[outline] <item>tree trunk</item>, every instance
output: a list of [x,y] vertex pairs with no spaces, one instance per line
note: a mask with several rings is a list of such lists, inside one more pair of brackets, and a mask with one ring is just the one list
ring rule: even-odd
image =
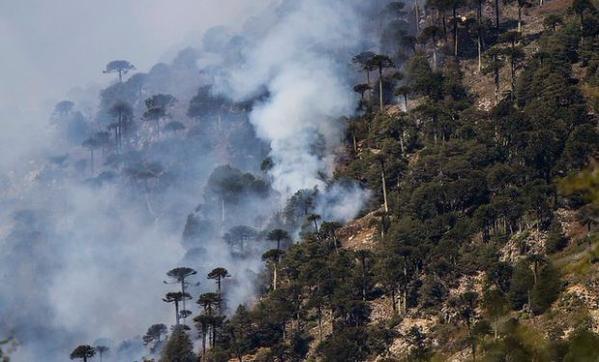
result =
[[383,96],[383,84],[382,67],[379,67],[379,97],[380,107],[379,111],[382,112],[384,111]]
[[407,94],[404,94],[404,102],[406,113],[408,110],[408,98]]
[[178,327],[180,323],[179,322],[179,308],[178,301],[175,301],[175,308],[176,320],[176,324]]
[[385,213],[389,213],[387,197],[386,184],[385,171],[383,165],[382,167],[381,173],[382,183],[382,189],[384,201],[384,207]]
[[[405,150],[404,139],[403,141],[404,135],[402,131],[402,134],[399,139],[400,147],[402,155],[405,155]],[[399,179],[397,180],[399,181]],[[399,184],[399,182],[397,183]]]
[[511,76],[511,97],[513,100],[515,89],[515,66],[513,54],[512,55],[510,60]]
[[206,334],[207,330],[204,330],[202,336],[202,361],[205,361],[206,349]]
[[496,96],[500,95],[499,94],[500,89],[499,78],[499,69],[497,66],[497,56],[495,55],[493,55],[494,73],[494,80],[496,88]]
[[213,323],[211,331],[212,333],[212,347],[214,348],[216,344],[216,325],[214,324]]
[[119,77],[119,83],[122,83],[122,70],[120,70],[118,71]]
[[499,29],[499,0],[495,0],[495,11],[496,29]]
[[[186,310],[186,306],[185,295],[185,286],[184,277],[183,280],[181,282],[181,289],[183,296],[182,302],[183,306],[183,310]],[[186,317],[184,317],[184,325],[186,321]]]
[[371,104],[372,94],[371,82],[370,77],[370,71],[367,67],[366,72],[366,74],[367,84],[369,88],[366,92],[367,97],[366,98],[367,110],[368,110]]
[[90,148],[90,157],[91,169],[91,173],[93,177],[95,173],[94,170],[94,150]]
[[445,40],[446,40],[447,35],[447,31],[446,20],[445,12],[443,10],[442,15],[442,20],[443,32]]
[[277,276],[278,262],[275,262],[273,268],[273,290],[276,291],[277,287]]
[[452,13],[454,26],[453,31],[454,52],[454,56],[457,57],[458,53],[458,29],[457,10],[455,4],[452,9]]
[[416,29],[417,33],[419,32],[420,28],[419,21],[420,17],[419,8],[418,0],[415,0],[415,14],[416,20],[415,18],[416,24]]
[[362,264],[362,300],[365,301],[366,301],[366,272],[365,259],[363,259],[361,260]]
[[479,28],[478,32],[477,41],[477,45],[478,63],[478,72],[481,73],[482,67],[482,47],[480,30]]
[[222,228],[225,222],[225,203],[224,198],[221,198],[221,228]]
[[436,40],[434,40],[435,43],[433,47],[433,72],[436,72],[437,70],[437,47]]
[[584,16],[583,11],[579,14],[580,20],[580,27],[581,35],[580,46],[584,45]]
[[[521,33],[522,21],[522,7],[519,2],[518,9],[518,21],[517,30],[520,34]],[[541,1],[543,0],[539,0]]]

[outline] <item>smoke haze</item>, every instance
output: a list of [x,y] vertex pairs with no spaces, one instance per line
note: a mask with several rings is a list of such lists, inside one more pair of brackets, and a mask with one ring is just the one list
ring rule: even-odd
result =
[[[139,338],[152,323],[174,324],[173,308],[160,298],[175,287],[163,283],[166,271],[180,265],[196,268],[200,285],[190,290],[194,297],[215,287],[203,276],[218,265],[227,268],[233,276],[226,286],[229,307],[252,300],[261,281],[261,253],[271,247],[263,239],[247,247],[242,258],[234,253],[223,240],[223,234],[236,225],[247,225],[259,231],[281,225],[275,215],[297,190],[319,188],[314,210],[326,220],[347,221],[356,216],[369,195],[356,184],[332,182],[335,158],[344,135],[343,117],[353,113],[355,105],[351,56],[365,47],[370,36],[361,25],[364,5],[348,0],[260,1],[120,1],[85,2],[70,0],[59,4],[37,0],[26,2],[0,2],[0,44],[3,56],[0,60],[0,118],[4,127],[0,140],[0,339],[12,334],[21,344],[11,357],[16,361],[64,361],[75,346],[106,338],[113,352],[103,360],[130,361],[149,354]],[[110,123],[109,110],[115,100],[125,100],[132,106],[136,128],[125,139],[124,151],[97,148],[92,162],[81,141],[103,129]],[[170,117],[185,126],[184,131],[168,132],[142,120],[145,98],[157,93],[171,93],[178,99]],[[129,73],[122,84],[114,83],[114,75],[100,74],[107,61],[124,58],[136,65],[139,74]],[[67,116],[50,115],[56,102],[67,97],[76,104]],[[227,179],[242,183],[234,194],[221,190]],[[196,116],[187,112],[189,103],[194,101],[205,110]],[[267,173],[260,172],[260,163],[268,156],[274,163]],[[206,112],[204,98],[220,105]],[[240,110],[230,102],[246,102],[251,105]],[[229,163],[233,168],[218,167]]]

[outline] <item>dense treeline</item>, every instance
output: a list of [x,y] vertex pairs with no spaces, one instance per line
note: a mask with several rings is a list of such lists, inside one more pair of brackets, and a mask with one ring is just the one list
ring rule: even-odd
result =
[[[473,358],[481,354],[488,360],[516,359],[573,360],[592,357],[592,345],[599,337],[582,327],[567,339],[556,339],[537,348],[528,336],[536,333],[524,320],[547,312],[565,285],[551,256],[568,245],[555,210],[560,207],[579,208],[587,202],[579,197],[565,197],[558,191],[556,181],[585,167],[598,147],[597,122],[588,89],[596,86],[596,31],[591,20],[596,14],[592,4],[575,2],[571,11],[584,13],[582,26],[576,19],[547,16],[536,50],[525,48],[532,40],[523,34],[521,17],[516,31],[503,22],[491,30],[478,10],[475,15],[475,49],[484,44],[478,77],[492,76],[499,81],[505,63],[509,82],[506,93],[497,93],[498,101],[488,112],[475,107],[475,97],[463,84],[461,65],[470,50],[463,26],[470,23],[456,16],[456,11],[471,12],[463,3],[439,4],[427,4],[437,14],[418,24],[432,22],[413,37],[406,18],[412,15],[396,2],[388,9],[398,9],[406,28],[394,31],[400,54],[392,57],[365,52],[353,59],[367,75],[367,82],[356,86],[363,115],[349,121],[348,138],[353,157],[338,173],[365,182],[376,194],[378,240],[373,250],[349,250],[341,248],[334,229],[325,222],[303,237],[303,242],[289,247],[279,264],[279,287],[270,291],[250,313],[240,309],[233,319],[246,334],[224,337],[221,348],[230,353],[240,346],[266,360],[303,360],[308,355],[327,361],[363,360],[381,355],[391,357],[389,347],[399,331],[395,327],[410,310],[440,315],[442,328],[464,329],[462,342],[470,349]],[[521,250],[517,260],[506,259],[502,253],[507,241],[537,232],[549,235],[543,249]],[[436,353],[422,328],[413,327],[403,338],[412,344],[410,359],[427,360]],[[372,322],[372,302],[383,296],[391,301],[387,322]],[[383,110],[393,88],[400,101],[401,112]],[[482,293],[462,281],[481,274],[483,278]],[[445,17],[452,10],[452,41],[448,40]],[[573,65],[587,70],[582,78],[573,76]],[[371,84],[371,70],[378,76],[377,84]],[[395,67],[402,56],[408,58],[402,67]]]
[[[207,182],[207,204],[221,216],[208,221],[190,214],[183,237],[191,241],[222,233],[230,250],[241,258],[250,253],[263,253],[262,294],[253,307],[240,306],[227,317],[226,292],[221,283],[230,276],[225,268],[215,268],[207,277],[216,281],[215,291],[198,295],[199,314],[185,308],[187,279],[196,273],[190,268],[173,269],[168,275],[180,285],[180,291],[168,293],[163,300],[175,306],[175,324],[170,333],[166,324],[151,325],[144,339],[153,354],[161,353],[161,361],[225,361],[251,354],[259,361],[299,361],[309,358],[327,361],[361,361],[381,356],[389,360],[443,360],[444,343],[456,334],[454,349],[467,350],[473,360],[592,361],[599,336],[590,330],[587,315],[578,316],[581,326],[566,336],[563,330],[546,335],[527,322],[548,314],[566,285],[555,256],[570,244],[556,211],[560,208],[577,210],[580,221],[587,226],[589,253],[597,252],[593,225],[597,216],[596,171],[578,174],[598,152],[597,108],[599,15],[591,1],[573,0],[568,16],[547,15],[543,20],[545,29],[537,34],[527,33],[521,9],[537,5],[524,1],[513,2],[519,17],[513,21],[500,18],[502,2],[429,1],[425,4],[392,2],[382,12],[382,54],[365,51],[351,59],[366,79],[353,88],[359,96],[356,116],[348,121],[347,140],[348,160],[338,168],[338,177],[359,180],[375,192],[368,212],[375,237],[374,248],[346,249],[337,233],[342,226],[316,215],[313,202],[319,190],[301,190],[293,196],[266,232],[244,225],[217,231],[218,221],[244,197],[267,197],[269,182],[225,166],[216,170]],[[228,104],[224,98],[206,100],[210,90],[203,87],[189,105],[188,116],[195,117],[210,111],[209,127],[222,130],[222,114],[245,106]],[[476,78],[492,79],[493,106],[486,111],[476,104],[477,97],[464,83],[463,63],[475,63]],[[174,99],[163,94],[147,99],[145,118],[154,121],[158,135]],[[113,146],[118,149],[131,110],[116,104],[110,113],[115,118]],[[437,317],[438,324],[426,329],[416,325],[400,333],[401,320],[413,314]],[[390,348],[398,336],[410,344],[406,356],[397,356]],[[202,347],[194,354],[191,330],[184,321],[192,316]],[[80,345],[70,357],[86,359],[100,350]],[[106,143],[107,135],[87,140],[93,166],[93,151]],[[521,241],[532,235],[544,235],[545,241],[535,246]],[[137,178],[149,178],[160,172],[146,165]],[[494,19],[483,18],[483,7],[492,7]],[[385,318],[375,317],[372,310],[384,305]],[[516,256],[507,255],[506,248],[515,242]],[[274,245],[272,249],[256,247],[257,243]],[[263,170],[268,172],[269,160],[263,161]]]

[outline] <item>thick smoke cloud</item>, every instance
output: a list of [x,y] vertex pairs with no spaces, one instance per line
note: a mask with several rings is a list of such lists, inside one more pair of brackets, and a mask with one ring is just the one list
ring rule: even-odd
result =
[[[52,50],[30,31],[17,34],[40,17],[41,24],[56,25],[42,15],[66,11],[54,20],[88,28],[72,39],[62,32],[55,33],[56,39],[69,39],[83,54],[82,42],[110,44],[69,65],[70,73],[56,60],[48,61],[54,75],[22,83],[12,75],[6,79],[16,87],[14,94],[2,88],[0,114],[7,123],[7,133],[1,136],[0,213],[0,338],[9,332],[17,336],[22,345],[13,357],[15,361],[64,361],[74,346],[103,338],[110,340],[113,352],[105,361],[135,360],[148,353],[139,338],[152,323],[174,324],[173,309],[159,298],[175,287],[162,283],[166,271],[176,266],[192,266],[199,271],[201,285],[190,290],[194,296],[215,287],[203,278],[213,267],[226,266],[234,277],[225,284],[229,306],[252,301],[262,269],[260,254],[271,247],[264,242],[249,245],[246,258],[237,258],[226,246],[221,237],[229,228],[242,224],[261,230],[277,224],[272,216],[296,190],[319,188],[315,209],[326,220],[349,220],[358,213],[369,194],[353,183],[331,182],[336,154],[342,140],[344,123],[341,117],[353,113],[351,56],[366,46],[369,35],[362,25],[363,3],[344,0],[257,1],[179,2],[148,1],[142,18],[126,25],[119,23],[138,14],[138,8],[129,1],[107,1],[91,20],[77,0],[54,9],[41,2],[32,7],[31,18],[16,26],[13,20],[2,24],[8,33],[11,68],[27,57],[26,66],[41,73],[36,54],[51,54],[57,59],[69,58],[64,44]],[[157,179],[142,180],[126,166],[109,167],[110,153],[95,151],[99,170],[90,178],[88,151],[65,140],[60,125],[40,121],[40,113],[47,112],[47,100],[65,94],[71,86],[93,81],[106,61],[118,56],[127,57],[142,69],[140,94],[171,93],[179,99],[172,114],[187,126],[185,137],[176,133],[156,135],[150,124],[139,119],[144,99],[128,93],[139,125],[129,144],[129,161],[137,165],[160,164],[164,170]],[[246,172],[259,172],[261,160],[269,155],[275,164],[264,177],[272,181],[272,190],[262,191],[259,178],[249,190],[226,203],[209,193],[206,184],[214,168],[226,162]],[[252,101],[249,114],[222,116],[218,111],[193,120],[186,116],[187,105],[199,86],[210,85],[214,96],[221,95],[233,102]],[[95,85],[68,93],[92,132],[105,125],[107,116],[97,94],[102,87]],[[24,5],[1,5],[11,15],[24,17]],[[195,46],[176,57],[171,49]],[[118,17],[107,30],[103,17]],[[103,95],[121,92],[113,83]],[[26,98],[27,89],[38,84],[37,92]],[[30,41],[36,49],[21,49]],[[200,36],[207,27],[223,23]],[[146,33],[140,43],[137,34]],[[163,30],[176,24],[176,30]],[[155,61],[165,62],[150,68]]]
[[229,73],[225,83],[227,93],[241,99],[251,96],[265,86],[272,95],[255,109],[250,116],[259,136],[270,142],[275,166],[271,172],[275,181],[274,188],[286,196],[297,190],[324,185],[318,176],[321,171],[328,174],[332,171],[331,160],[313,152],[312,148],[324,137],[327,155],[340,143],[342,129],[336,122],[336,117],[353,112],[354,103],[351,88],[345,75],[349,53],[360,45],[361,33],[360,21],[349,2],[309,0],[291,3],[281,9],[280,16],[269,26],[267,31],[251,42],[242,65]]

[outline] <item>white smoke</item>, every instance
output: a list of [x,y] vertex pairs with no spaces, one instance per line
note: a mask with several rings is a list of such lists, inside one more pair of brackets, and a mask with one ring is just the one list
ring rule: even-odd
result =
[[[0,286],[0,327],[18,321],[24,345],[14,357],[16,362],[37,360],[42,355],[47,362],[64,361],[75,344],[90,343],[97,338],[106,337],[116,341],[131,338],[131,358],[138,358],[139,336],[153,323],[173,323],[172,308],[160,300],[173,287],[162,284],[165,272],[185,261],[180,239],[185,214],[191,211],[202,197],[202,184],[215,165],[215,161],[200,154],[190,155],[204,172],[199,179],[181,181],[182,189],[154,195],[156,215],[148,216],[145,198],[122,180],[115,186],[88,187],[74,171],[76,162],[88,156],[81,148],[71,153],[65,169],[44,167],[42,154],[52,148],[52,156],[70,151],[55,146],[53,135],[38,122],[35,127],[11,126],[0,138],[27,158],[25,163],[8,156],[11,147],[1,146],[0,170],[4,176],[0,178],[1,204],[0,247],[10,246],[0,250],[0,276],[7,279]],[[240,49],[241,62],[229,59],[224,48],[201,49],[206,53],[222,52],[213,57],[205,57],[199,62],[220,68],[215,85],[222,94],[236,100],[250,99],[266,89],[269,96],[253,108],[250,119],[258,137],[267,142],[274,165],[270,172],[274,189],[280,193],[282,202],[297,190],[319,188],[317,211],[326,220],[349,220],[357,215],[369,194],[354,184],[331,183],[336,151],[342,143],[345,128],[340,118],[352,114],[355,104],[350,69],[351,56],[361,49],[365,36],[357,0],[260,1],[261,13],[250,20],[231,7],[238,1],[226,0],[228,12],[235,15],[228,25],[246,24],[241,34],[248,43]],[[233,259],[219,239],[204,246],[209,256],[201,265],[192,265],[202,276],[202,290],[214,288],[203,277],[212,267],[225,266],[233,275],[228,296],[233,303],[246,301],[255,291],[254,279],[261,266],[260,256],[242,262]],[[9,221],[16,210],[45,210],[45,214],[31,220],[47,220],[30,236],[26,220],[21,222],[23,230],[14,230],[16,222]],[[151,13],[157,27],[163,22],[154,0]],[[245,207],[253,212],[258,205],[250,201]],[[220,5],[215,2],[207,7],[216,12]],[[25,322],[29,318],[36,319],[30,329]],[[240,8],[248,9],[247,2],[239,1]],[[34,176],[24,177],[30,170]]]
[[[344,130],[337,120],[340,116],[352,114],[355,106],[355,98],[347,74],[350,56],[363,42],[362,20],[356,12],[352,1],[330,0],[305,0],[296,2],[286,2],[280,11],[281,15],[270,24],[265,34],[260,34],[249,49],[244,64],[230,71],[225,81],[224,89],[235,98],[242,99],[250,97],[262,88],[266,88],[271,96],[252,111],[250,119],[257,131],[257,135],[269,142],[274,166],[270,172],[273,178],[273,187],[286,198],[299,189],[324,188],[323,174],[331,178],[334,167],[334,157],[330,156],[342,140]],[[334,219],[348,220],[358,214],[343,207],[346,201],[364,200],[366,195],[358,188],[352,188],[346,198],[339,198],[335,209],[339,211],[330,214]],[[324,140],[325,155],[319,155],[314,150],[322,136]],[[360,203],[348,207],[360,208]]]

